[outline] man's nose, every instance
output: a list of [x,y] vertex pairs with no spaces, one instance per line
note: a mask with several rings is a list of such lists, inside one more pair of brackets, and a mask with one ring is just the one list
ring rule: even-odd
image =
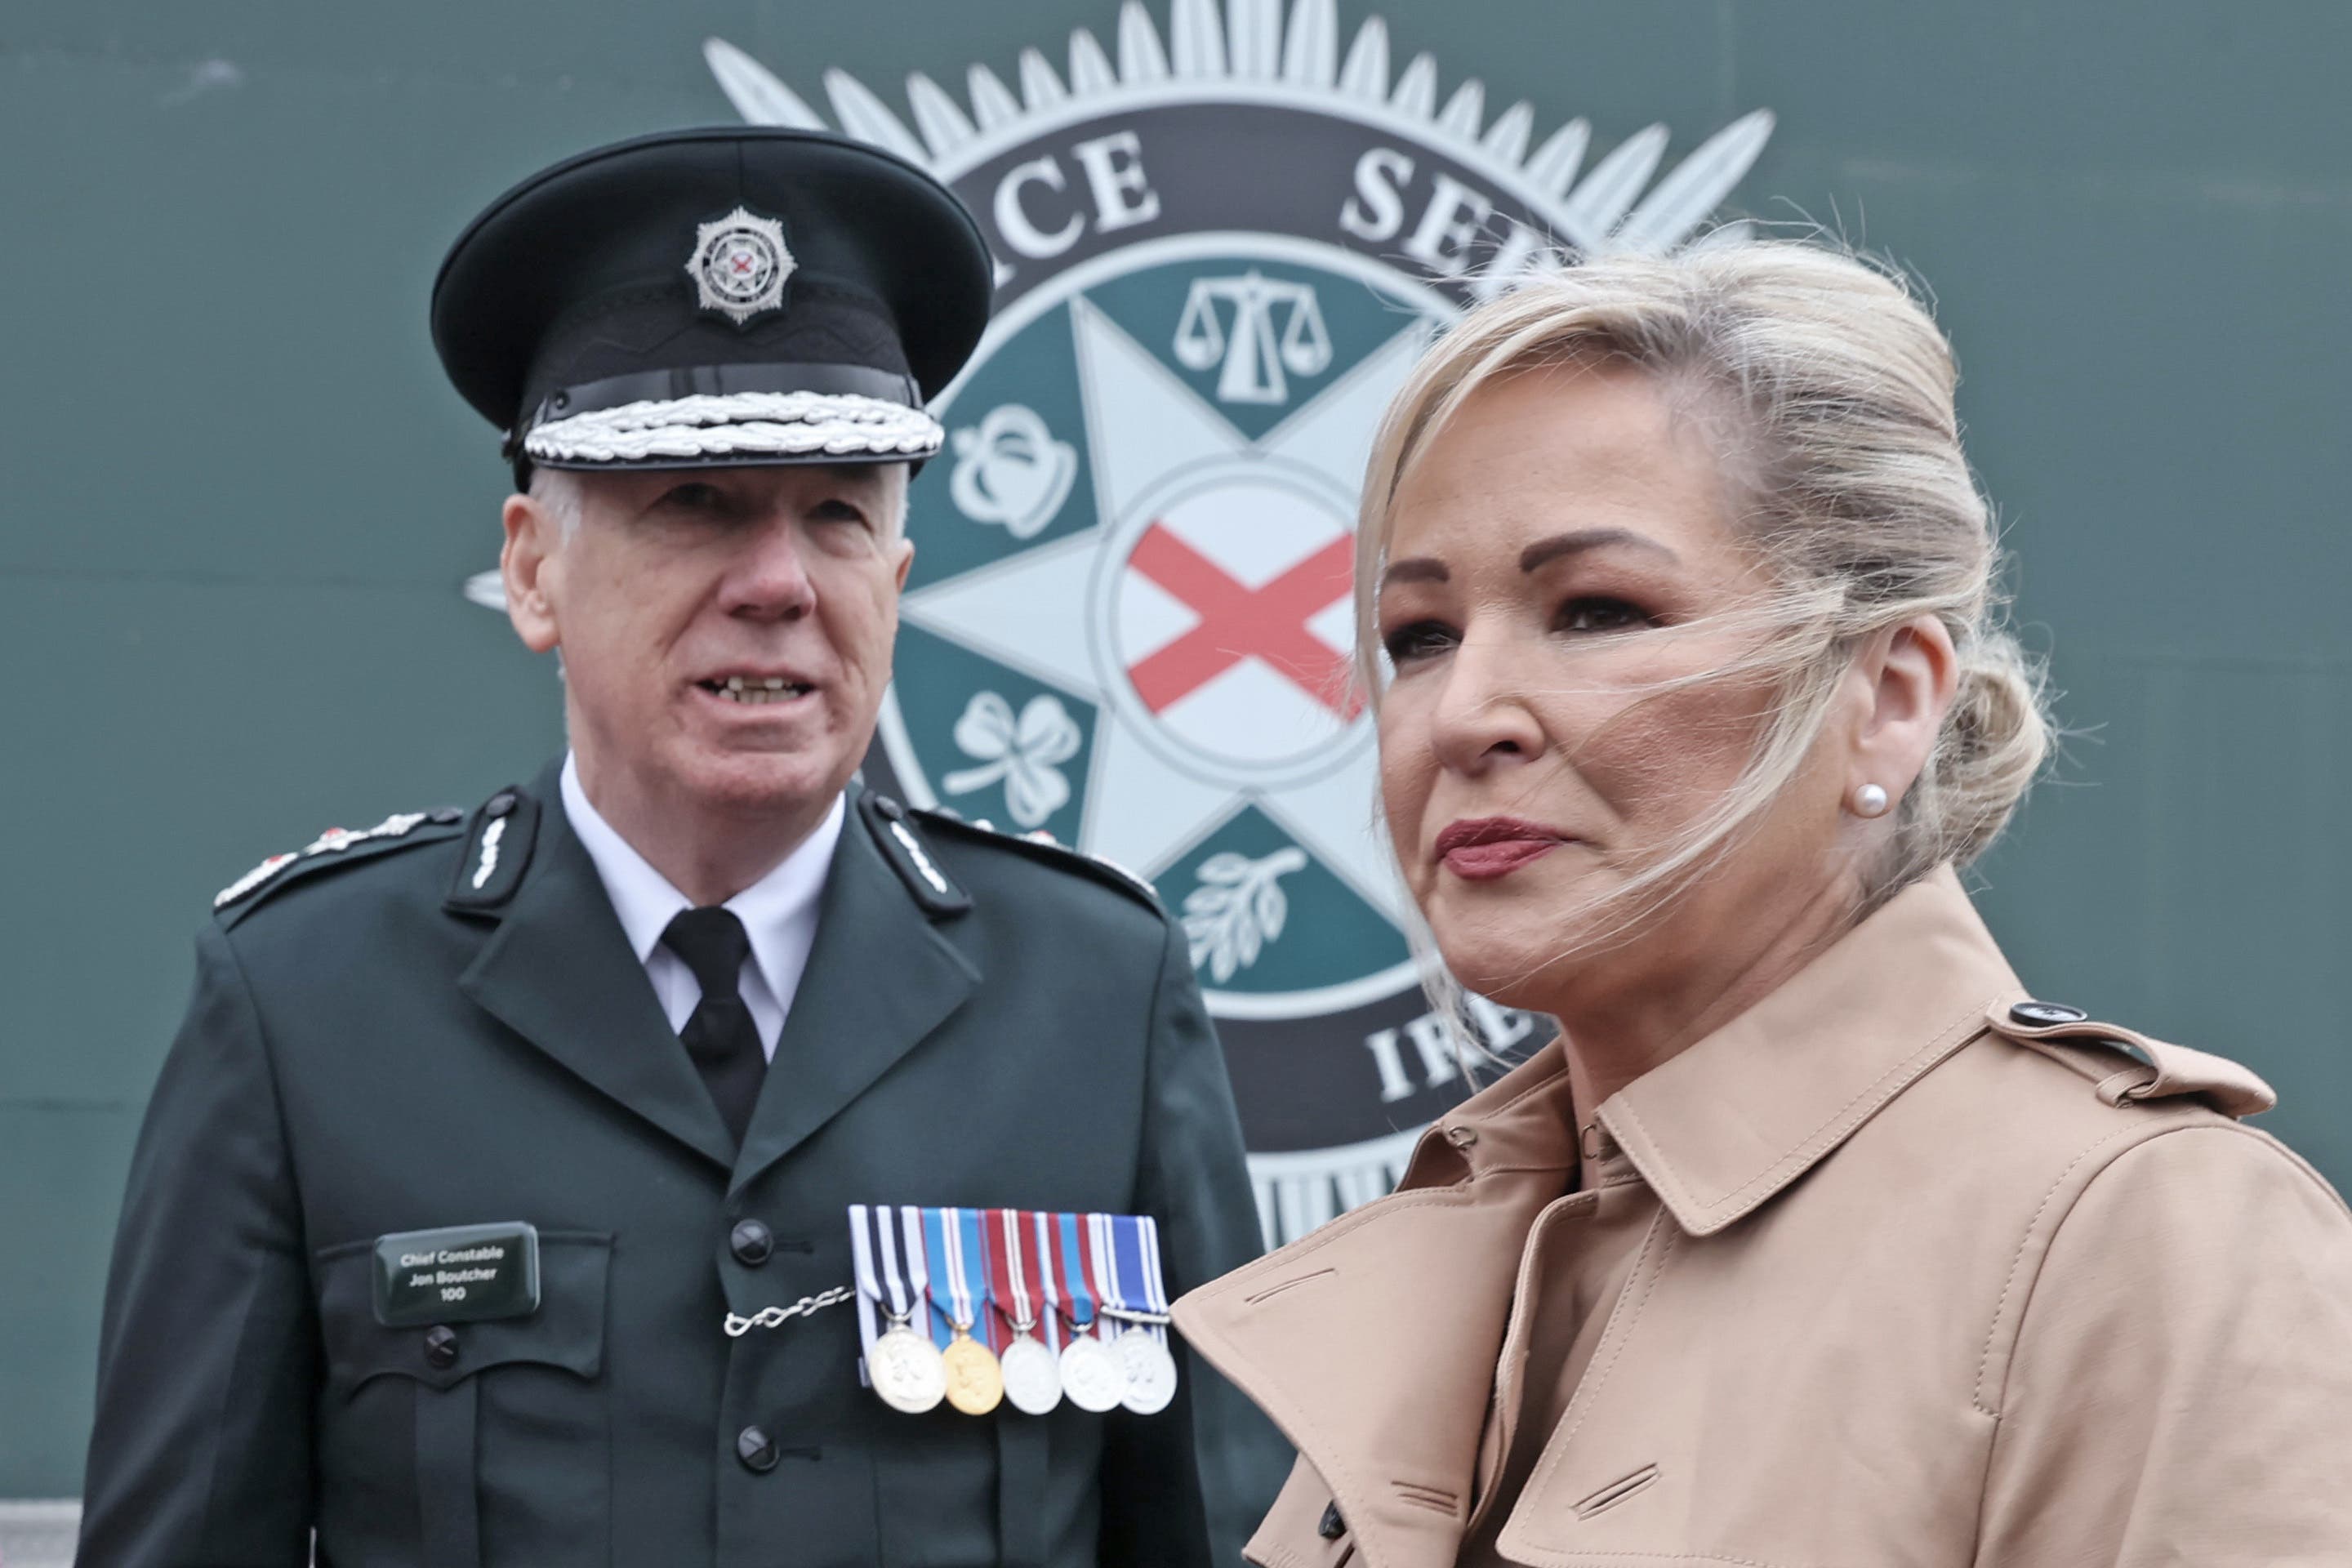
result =
[[1442,675],[1433,719],[1432,742],[1441,763],[1448,769],[1470,776],[1537,755],[1543,748],[1543,731],[1528,703],[1524,661],[1514,658],[1514,649],[1508,638],[1471,635],[1455,647]]
[[815,594],[807,568],[805,542],[788,518],[768,519],[748,531],[721,585],[721,608],[728,614],[747,618],[780,621],[796,619],[814,608]]

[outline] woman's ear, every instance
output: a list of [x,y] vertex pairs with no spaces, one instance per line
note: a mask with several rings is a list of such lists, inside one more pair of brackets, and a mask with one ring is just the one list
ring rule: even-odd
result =
[[548,569],[561,542],[561,522],[545,505],[528,494],[510,494],[501,510],[505,538],[499,563],[507,612],[521,641],[534,652],[546,653],[559,645],[560,637],[553,608],[547,591]]
[[[1855,667],[1864,687],[1862,719],[1853,739],[1845,794],[1850,809],[1858,799],[1879,807],[1858,815],[1879,816],[1907,792],[1929,759],[1958,688],[1958,656],[1950,633],[1939,617],[1924,615],[1876,634],[1865,644]],[[1884,793],[1883,802],[1866,793],[1874,786]]]

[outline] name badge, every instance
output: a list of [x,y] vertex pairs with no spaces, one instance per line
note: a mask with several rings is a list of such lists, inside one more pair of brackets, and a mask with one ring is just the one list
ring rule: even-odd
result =
[[526,1316],[535,1312],[540,1303],[539,1237],[531,1224],[513,1222],[448,1227],[383,1236],[374,1246],[373,1306],[379,1322],[394,1328]]

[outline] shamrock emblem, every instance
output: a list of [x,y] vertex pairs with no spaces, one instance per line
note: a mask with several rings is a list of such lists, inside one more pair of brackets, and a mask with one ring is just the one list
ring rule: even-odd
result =
[[1071,799],[1071,786],[1058,766],[1076,755],[1082,740],[1080,729],[1057,697],[1045,693],[1029,699],[1016,720],[1009,701],[996,691],[982,690],[971,698],[952,732],[957,746],[982,765],[949,773],[942,781],[949,795],[966,795],[1003,781],[1008,813],[1022,828],[1037,828]]

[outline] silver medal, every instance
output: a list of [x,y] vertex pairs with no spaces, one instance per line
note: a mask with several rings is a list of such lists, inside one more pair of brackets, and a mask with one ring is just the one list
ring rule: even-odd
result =
[[1153,1415],[1164,1410],[1174,1398],[1179,1375],[1172,1355],[1160,1339],[1141,1328],[1130,1328],[1120,1334],[1111,1347],[1123,1371],[1126,1386],[1121,1402],[1127,1409],[1140,1415]]
[[1055,1407],[1064,1396],[1059,1365],[1054,1354],[1036,1338],[1024,1332],[1015,1337],[1000,1357],[1005,1398],[1018,1409],[1029,1415],[1043,1415]]
[[1118,1360],[1108,1345],[1089,1332],[1074,1333],[1061,1353],[1059,1363],[1061,1382],[1070,1402],[1083,1410],[1099,1414],[1119,1407],[1126,1396],[1128,1380]]
[[932,1342],[902,1325],[894,1325],[876,1339],[867,1355],[868,1373],[877,1396],[893,1408],[908,1414],[921,1414],[940,1405],[947,1393],[947,1372],[941,1352]]

